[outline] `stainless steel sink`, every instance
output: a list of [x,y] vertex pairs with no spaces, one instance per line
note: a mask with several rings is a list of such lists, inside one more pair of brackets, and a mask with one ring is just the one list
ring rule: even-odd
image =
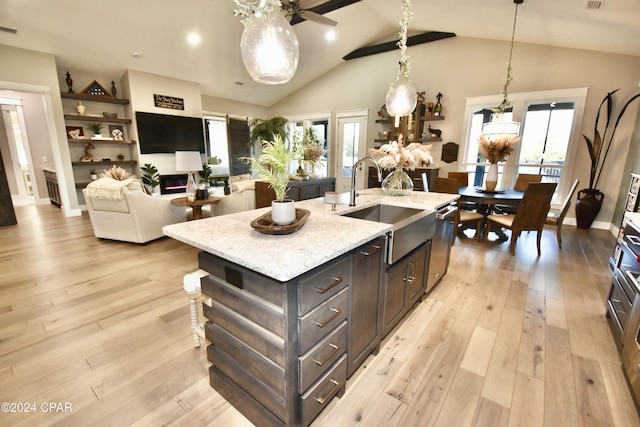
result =
[[388,243],[386,262],[392,264],[410,252],[424,242],[433,237],[435,230],[436,213],[432,211],[382,204],[363,208],[341,215],[348,217],[377,222],[389,224],[393,226],[393,231]]

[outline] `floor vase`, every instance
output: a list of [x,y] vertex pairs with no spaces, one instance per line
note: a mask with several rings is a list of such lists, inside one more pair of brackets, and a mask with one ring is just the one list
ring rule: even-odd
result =
[[603,193],[596,189],[584,189],[579,191],[578,192],[575,208],[577,227],[581,229],[589,229],[599,212],[601,208],[604,197]]

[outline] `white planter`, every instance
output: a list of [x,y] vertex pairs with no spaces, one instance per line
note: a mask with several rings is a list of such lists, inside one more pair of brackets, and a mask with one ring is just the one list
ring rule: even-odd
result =
[[288,225],[294,222],[296,218],[295,204],[293,200],[289,199],[286,199],[282,202],[272,201],[272,206],[271,217],[273,222],[278,225]]

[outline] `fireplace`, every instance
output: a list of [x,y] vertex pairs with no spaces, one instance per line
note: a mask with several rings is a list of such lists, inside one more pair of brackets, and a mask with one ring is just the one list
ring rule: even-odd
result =
[[174,174],[172,175],[160,175],[160,190],[161,194],[165,194],[186,193],[186,187],[188,175],[186,174]]

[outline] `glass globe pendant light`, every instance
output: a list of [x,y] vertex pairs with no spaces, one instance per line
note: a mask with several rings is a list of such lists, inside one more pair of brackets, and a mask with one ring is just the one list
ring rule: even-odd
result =
[[293,76],[297,70],[299,54],[299,43],[293,28],[280,11],[280,0],[267,0],[255,8],[250,15],[246,15],[243,21],[244,27],[240,45],[242,58],[246,69],[253,80],[259,83],[272,85],[287,83]]
[[409,24],[412,18],[411,5],[411,0],[402,0],[402,5],[403,17],[401,21],[400,39],[398,43],[401,53],[401,57],[397,75],[395,79],[392,83],[386,96],[386,108],[389,114],[395,117],[397,124],[401,116],[409,116],[415,108],[417,101],[417,93],[409,78],[410,72],[410,63],[409,58],[406,53],[407,32]]

